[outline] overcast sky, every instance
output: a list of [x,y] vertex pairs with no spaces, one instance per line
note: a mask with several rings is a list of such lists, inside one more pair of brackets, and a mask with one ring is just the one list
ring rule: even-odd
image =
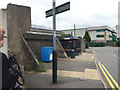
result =
[[[98,26],[107,25],[113,28],[118,24],[118,1],[120,0],[56,0],[56,6],[60,5],[69,1],[70,1],[70,10],[60,14],[56,16],[57,20],[57,29],[61,30],[62,29],[70,29],[74,28],[74,23],[76,26],[76,28],[82,28]],[[16,4],[21,5],[27,6],[31,7],[31,16],[32,24],[45,26],[45,27],[53,29],[52,28],[52,17],[46,18],[45,15],[45,11],[46,11],[52,8],[52,0],[0,0],[0,8],[6,8],[8,3]]]

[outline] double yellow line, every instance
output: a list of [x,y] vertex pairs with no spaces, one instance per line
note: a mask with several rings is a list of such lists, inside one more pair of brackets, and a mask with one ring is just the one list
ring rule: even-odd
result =
[[[114,78],[111,76],[107,69],[105,67],[103,64],[100,63],[99,61],[98,64],[109,84],[109,83],[112,89],[115,90],[115,86],[118,88],[118,90],[120,90],[120,87],[117,82],[114,80]],[[113,85],[113,83],[115,84]],[[110,76],[108,77],[108,76]],[[110,79],[112,79],[110,80]],[[112,80],[112,82],[111,81]],[[114,82],[112,83],[112,82]],[[110,77],[110,78],[109,77]],[[115,85],[115,86],[114,85]]]

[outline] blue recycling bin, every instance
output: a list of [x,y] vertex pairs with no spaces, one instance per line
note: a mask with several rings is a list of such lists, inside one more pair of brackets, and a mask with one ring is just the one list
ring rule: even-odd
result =
[[53,47],[42,47],[41,52],[41,61],[47,62],[51,62],[53,58]]

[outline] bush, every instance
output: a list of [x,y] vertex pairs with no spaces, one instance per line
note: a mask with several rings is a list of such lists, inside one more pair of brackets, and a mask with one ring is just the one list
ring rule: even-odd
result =
[[97,42],[90,42],[90,47],[95,47],[96,43]]
[[71,34],[61,34],[61,37],[72,37]]
[[105,43],[103,42],[90,42],[89,46],[92,47],[104,47],[105,45]]
[[35,61],[33,61],[33,65],[32,66],[30,65],[25,65],[24,68],[25,71],[30,71],[41,72],[45,72],[46,71],[45,64],[41,61],[37,60],[39,61],[39,67]]
[[[40,58],[37,58],[38,61],[39,61],[39,67],[36,62],[34,62],[35,67],[33,71],[35,71],[35,72],[45,72],[46,71],[45,64],[44,64],[45,63],[40,60]],[[35,61],[35,60],[34,60]]]
[[45,72],[46,70],[43,62],[40,62],[39,66],[38,66],[33,70],[36,72]]
[[120,40],[117,40],[116,42],[116,46],[120,46]]
[[120,40],[120,38],[117,38],[117,40]]

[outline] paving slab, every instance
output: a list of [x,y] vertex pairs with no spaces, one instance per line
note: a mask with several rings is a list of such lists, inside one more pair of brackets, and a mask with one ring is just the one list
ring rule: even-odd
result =
[[104,88],[104,86],[101,80],[100,75],[98,72],[94,59],[94,57],[93,53],[84,52],[84,53],[80,54],[82,55],[76,56],[76,58],[75,59],[67,58],[59,58],[58,61],[57,79],[58,80],[57,84],[53,84],[52,81],[52,62],[48,63],[45,63],[45,67],[47,68],[47,71],[45,72],[36,73],[32,71],[33,72],[26,72],[25,75],[26,86],[24,87],[29,88]]

